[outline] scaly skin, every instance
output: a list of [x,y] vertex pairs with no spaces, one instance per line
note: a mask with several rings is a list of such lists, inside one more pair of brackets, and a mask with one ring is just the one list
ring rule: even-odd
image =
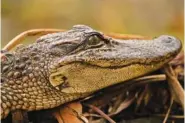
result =
[[146,41],[147,40],[120,40],[111,38],[86,26],[79,25],[66,32],[64,32],[46,35],[38,39],[37,42],[27,46],[20,46],[13,52],[4,52],[1,58],[1,118],[5,118],[12,111],[21,109],[29,111],[53,108],[76,99],[84,97],[96,91],[106,87],[138,77],[158,69],[177,55],[181,48],[181,44],[179,40],[170,36],[161,36],[155,39]]

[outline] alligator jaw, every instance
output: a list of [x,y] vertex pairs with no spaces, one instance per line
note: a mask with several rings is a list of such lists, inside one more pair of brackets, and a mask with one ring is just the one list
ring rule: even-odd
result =
[[[67,77],[67,81],[71,87],[64,88],[60,91],[67,93],[91,93],[100,89],[122,82],[144,75],[148,73],[156,70],[163,66],[166,63],[177,55],[181,48],[181,44],[179,40],[173,37],[169,36],[161,36],[153,40],[117,40],[115,39],[110,41],[111,45],[102,48],[94,49],[90,49],[79,53],[75,55],[67,56],[62,58],[59,63],[61,63],[57,67],[54,72],[50,77],[50,81],[54,82],[55,80],[51,77],[61,76],[65,76],[66,79]],[[60,81],[58,85],[60,87],[61,80]]]
[[181,48],[181,42],[177,39],[175,37],[169,36],[165,36],[165,35],[157,38],[153,40],[124,40],[112,39],[110,42],[111,46],[105,46],[100,48],[90,49],[81,52],[77,54],[66,56],[60,59],[59,64],[57,64],[56,68],[60,68],[60,67],[68,64],[80,62],[80,63],[93,65],[101,67],[112,68],[110,67],[115,68],[122,67],[134,64],[141,64],[145,65],[156,64],[163,64],[169,61],[175,57],[179,52]]

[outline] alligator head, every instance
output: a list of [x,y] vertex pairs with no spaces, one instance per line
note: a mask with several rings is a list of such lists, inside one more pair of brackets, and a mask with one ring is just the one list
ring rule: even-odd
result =
[[100,32],[94,30],[87,26],[79,25],[73,27],[70,31],[63,32],[45,35],[38,39],[36,43],[31,44],[27,46],[19,46],[14,52],[5,52],[1,60],[1,117],[5,118],[11,110],[12,111],[22,109],[28,111],[38,110],[52,108],[62,104],[85,96],[103,88],[138,77],[158,69],[177,55],[181,48],[181,42],[174,37],[165,35],[149,40],[122,40],[109,37]]

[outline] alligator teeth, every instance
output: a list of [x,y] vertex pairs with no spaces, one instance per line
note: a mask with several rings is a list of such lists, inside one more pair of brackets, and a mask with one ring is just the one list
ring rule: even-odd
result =
[[58,86],[54,88],[58,89],[56,90],[60,90]]

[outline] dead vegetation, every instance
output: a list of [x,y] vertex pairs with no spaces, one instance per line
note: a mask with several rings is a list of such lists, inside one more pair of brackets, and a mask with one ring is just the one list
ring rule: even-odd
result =
[[[142,77],[117,85],[101,90],[87,98],[76,101],[69,104],[63,105],[54,109],[48,110],[37,111],[29,112],[27,118],[24,111],[20,111],[12,113],[12,118],[16,120],[12,121],[15,123],[20,122],[45,123],[52,123],[56,122],[65,123],[104,123],[108,122],[113,123],[138,123],[161,122],[165,123],[168,122],[179,123],[183,122],[184,118],[183,112],[184,106],[184,91],[182,87],[184,86],[184,54],[182,51],[176,58],[163,68],[149,75]],[[124,35],[108,34],[112,36],[123,39],[133,39],[137,38],[142,39],[142,36]],[[11,114],[6,119],[1,122],[6,123],[11,122]],[[5,50],[13,48],[17,43],[14,39],[14,44],[8,45],[12,47],[10,48],[6,47]]]

